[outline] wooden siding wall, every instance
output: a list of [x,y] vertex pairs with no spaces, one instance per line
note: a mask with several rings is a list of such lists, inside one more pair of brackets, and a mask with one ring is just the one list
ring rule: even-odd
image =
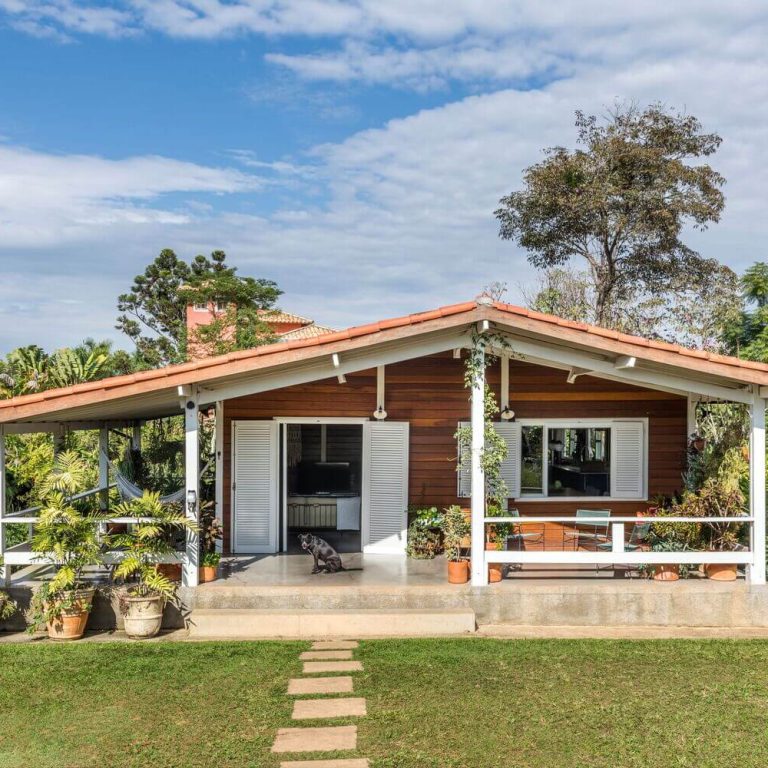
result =
[[[518,418],[593,418],[649,417],[649,495],[676,493],[680,488],[686,453],[686,398],[582,375],[571,386],[565,382],[567,372],[514,360],[510,362],[510,404]],[[410,466],[409,489],[411,505],[444,506],[454,503],[468,504],[466,499],[457,499],[455,464],[456,442],[453,436],[459,421],[469,419],[468,391],[463,388],[463,362],[446,353],[386,366],[386,408],[389,420],[410,422]],[[376,371],[372,370],[346,376],[347,384],[339,384],[335,378],[230,400],[225,403],[224,445],[224,508],[225,546],[229,544],[231,471],[231,422],[235,419],[270,419],[276,416],[370,417],[376,406]],[[516,502],[522,513],[557,514],[574,512],[575,502]],[[632,514],[643,505],[636,502],[610,502],[614,513]],[[498,397],[501,374],[498,363],[488,371],[488,380]],[[597,509],[606,505],[598,502],[578,505]]]

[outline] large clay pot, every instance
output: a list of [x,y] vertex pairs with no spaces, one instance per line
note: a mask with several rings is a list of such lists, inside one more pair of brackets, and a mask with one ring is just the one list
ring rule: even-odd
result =
[[654,572],[653,579],[660,581],[675,581],[679,580],[679,564],[658,564],[654,566]]
[[706,564],[704,569],[706,576],[710,579],[720,581],[733,581],[737,579],[737,564],[717,564]]
[[200,566],[199,571],[199,583],[205,583],[214,581],[217,577],[218,567],[216,566]]
[[59,617],[47,623],[48,638],[55,640],[75,640],[81,638],[84,634],[95,591],[94,589],[84,589],[65,594],[73,596],[74,602],[70,607],[63,609]]
[[462,584],[467,582],[469,578],[469,563],[465,559],[460,561],[448,561],[448,582],[452,584]]
[[172,581],[181,581],[182,575],[182,567],[180,563],[161,563],[156,566],[158,572],[167,578]]
[[162,624],[164,601],[163,596],[135,596],[123,595],[121,599],[124,621],[124,626],[127,636],[136,639],[144,639],[156,636],[160,630]]
[[503,575],[503,563],[491,563],[488,567],[488,573],[489,583],[497,583],[502,581]]

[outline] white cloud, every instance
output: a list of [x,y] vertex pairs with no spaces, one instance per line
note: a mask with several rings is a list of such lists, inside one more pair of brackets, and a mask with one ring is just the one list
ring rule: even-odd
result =
[[[306,63],[331,68],[332,79],[428,86],[456,78],[494,91],[473,96],[314,148],[307,156],[267,158],[240,146],[230,156],[230,167],[211,168],[155,156],[112,161],[88,156],[55,156],[0,143],[0,349],[23,342],[72,343],[87,333],[100,336],[111,332],[115,297],[162,247],[173,247],[185,258],[222,246],[245,273],[276,279],[286,291],[284,306],[337,327],[469,298],[491,280],[506,280],[512,286],[533,278],[523,253],[499,238],[492,213],[500,196],[519,186],[522,169],[539,159],[542,146],[573,143],[573,109],[600,113],[617,98],[646,103],[660,99],[694,114],[725,140],[712,162],[727,178],[727,208],[722,223],[690,239],[699,250],[739,269],[766,255],[765,179],[768,174],[768,56],[764,44],[768,11],[758,2],[597,3],[383,2],[332,3],[168,1],[122,4],[131,25],[183,36],[211,37],[250,31],[344,36],[337,49],[302,58],[274,59],[298,72]],[[228,195],[275,187],[279,182],[295,196],[270,216],[250,215],[230,204]],[[499,84],[547,68],[560,78],[536,90],[516,90]],[[61,305],[58,298],[85,298],[86,305]],[[200,196],[220,194],[215,207]]]

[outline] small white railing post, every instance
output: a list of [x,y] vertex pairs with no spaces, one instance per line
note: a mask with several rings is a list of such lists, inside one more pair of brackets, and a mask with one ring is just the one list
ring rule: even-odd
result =
[[[183,502],[187,517],[197,523],[199,522],[199,422],[197,392],[196,388],[191,388],[190,394],[183,396],[182,401],[185,419],[185,495]],[[196,587],[199,582],[199,535],[195,532],[187,531],[186,538],[186,558],[183,565],[183,585],[187,587]]]
[[625,551],[625,528],[624,523],[611,523],[612,533],[612,552],[618,554],[623,554]]
[[[5,552],[6,532],[6,527],[4,523],[7,501],[6,496],[7,490],[6,473],[5,450],[5,434],[4,427],[0,424],[0,562]],[[11,570],[10,566],[0,564],[0,587],[6,587],[10,586],[11,574]]]
[[471,580],[472,586],[485,586],[488,582],[488,570],[485,558],[485,481],[482,463],[482,455],[484,448],[484,407],[485,385],[485,354],[481,349],[469,352],[475,356],[474,364],[476,368],[471,391]]
[[766,581],[766,471],[766,400],[756,394],[750,409],[751,420],[749,473],[750,479],[750,514],[754,521],[751,526],[751,537],[752,563],[749,569],[749,580],[751,584],[764,585]]

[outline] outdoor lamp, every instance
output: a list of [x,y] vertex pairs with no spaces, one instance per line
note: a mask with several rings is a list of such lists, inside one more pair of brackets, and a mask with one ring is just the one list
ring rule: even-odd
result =
[[500,418],[505,421],[512,421],[515,417],[515,412],[508,406],[510,405],[505,405],[503,409],[500,414]]
[[197,492],[193,489],[189,489],[186,496],[187,504],[188,511],[191,513],[195,512],[197,505]]
[[382,405],[379,405],[377,409],[373,413],[373,417],[378,420],[382,420],[386,419],[388,414],[384,409]]

